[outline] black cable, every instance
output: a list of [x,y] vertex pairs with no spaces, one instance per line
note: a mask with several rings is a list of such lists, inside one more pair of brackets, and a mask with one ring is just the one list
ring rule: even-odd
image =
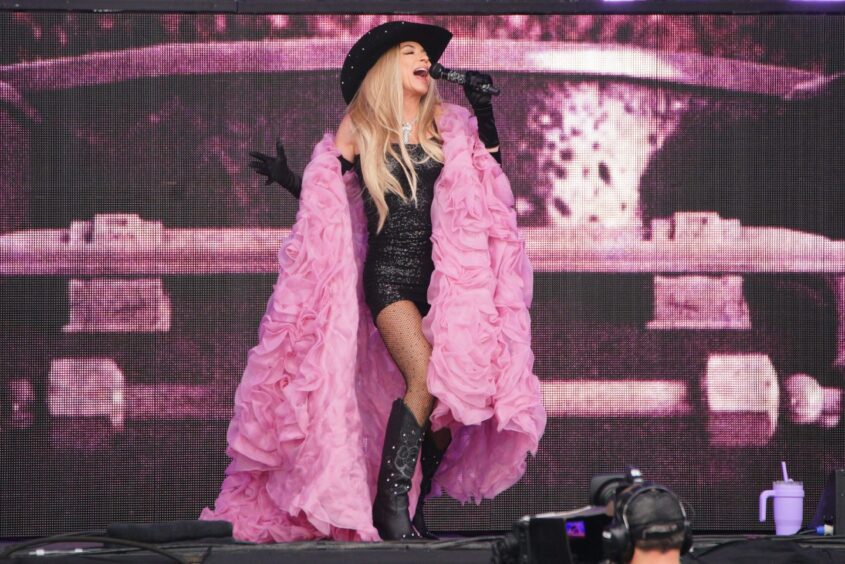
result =
[[708,547],[705,549],[696,550],[694,542],[692,547],[691,554],[697,557],[706,555],[718,549],[732,545],[748,541],[753,539],[745,538],[738,539],[733,539]]
[[782,535],[780,536],[764,537],[779,541],[789,541],[789,540],[801,543],[816,543],[841,542],[845,541],[845,535],[817,535],[813,536],[799,535],[786,536]]
[[794,539],[796,543],[804,545],[841,545],[845,546],[845,535],[828,535],[826,536],[818,536],[809,538],[807,537],[800,537]]
[[91,529],[93,530],[78,531],[74,531],[70,532],[62,533],[62,535],[67,536],[76,536],[80,535],[85,536],[106,536],[106,532],[105,529]]
[[733,539],[714,545],[702,550],[693,552],[695,556],[703,556],[721,549],[732,545],[755,540],[769,540],[779,542],[793,542],[800,545],[831,545],[835,546],[841,544],[845,547],[845,535],[833,535],[810,537],[803,535],[791,535],[787,536],[783,535],[779,536],[775,535],[761,535],[759,536]]
[[180,564],[187,564],[187,562],[180,557],[170,552],[150,544],[122,539],[102,536],[92,536],[73,534],[60,534],[24,542],[11,546],[0,554],[0,560],[4,560],[9,559],[12,554],[19,551],[36,546],[72,541],[93,542],[105,544],[115,544],[150,551],[159,554]]
[[441,540],[433,542],[427,544],[426,548],[435,549],[445,549],[462,546],[467,544],[480,543],[485,543],[492,544],[502,539],[504,535],[492,535],[490,536],[485,536],[471,537],[449,540]]

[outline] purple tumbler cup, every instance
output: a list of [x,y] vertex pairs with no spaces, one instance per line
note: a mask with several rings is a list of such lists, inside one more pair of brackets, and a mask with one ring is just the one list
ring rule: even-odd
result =
[[777,481],[773,483],[773,489],[764,491],[759,496],[759,520],[763,523],[766,519],[766,507],[768,498],[773,497],[773,510],[776,535],[792,535],[798,532],[801,528],[803,516],[803,505],[804,491],[802,482],[789,481]]

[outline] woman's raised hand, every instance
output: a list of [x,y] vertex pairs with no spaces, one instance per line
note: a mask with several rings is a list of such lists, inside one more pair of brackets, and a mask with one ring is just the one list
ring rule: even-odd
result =
[[465,94],[471,106],[475,110],[481,109],[489,107],[492,108],[492,94],[480,91],[478,88],[486,84],[492,85],[492,77],[488,74],[482,73],[475,71],[468,71],[465,73],[466,81],[463,86]]
[[292,171],[289,167],[283,145],[279,139],[276,143],[276,157],[271,156],[257,151],[253,151],[249,153],[254,160],[248,164],[256,173],[267,177],[264,185],[268,185],[274,181],[278,183],[291,193],[294,197],[299,198],[301,191],[301,178]]

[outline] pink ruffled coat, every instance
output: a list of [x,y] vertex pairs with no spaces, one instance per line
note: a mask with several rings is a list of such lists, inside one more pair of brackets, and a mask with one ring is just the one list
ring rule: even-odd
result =
[[[227,433],[230,464],[214,509],[204,508],[200,518],[231,520],[237,539],[262,542],[331,538],[339,540],[379,540],[370,516],[384,431],[391,403],[405,391],[402,376],[387,352],[363,299],[362,274],[368,239],[360,185],[355,174],[341,175],[338,153],[329,134],[316,147],[305,173],[297,220],[280,251],[280,274],[259,329],[259,344],[250,351],[246,369],[235,396],[234,415]],[[533,366],[528,308],[532,298],[532,272],[516,222],[511,188],[503,171],[478,140],[476,122],[463,107],[446,104],[437,124],[444,141],[445,166],[435,186],[432,210],[434,271],[427,294],[431,309],[423,321],[423,332],[433,347],[428,376],[428,388],[439,401],[431,419],[434,428],[450,427],[453,440],[435,480],[434,495],[444,490],[459,501],[489,499],[516,483],[525,471],[527,453],[535,454],[547,420]],[[414,506],[419,477],[419,469],[410,498]]]

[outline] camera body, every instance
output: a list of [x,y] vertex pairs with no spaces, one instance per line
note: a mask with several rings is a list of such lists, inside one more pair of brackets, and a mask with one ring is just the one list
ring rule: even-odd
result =
[[514,524],[512,531],[507,537],[514,559],[502,561],[522,564],[591,564],[600,562],[602,558],[602,533],[611,520],[604,507],[588,506],[574,511],[547,513],[523,517]]
[[643,484],[645,481],[639,469],[633,467],[624,473],[605,473],[593,475],[590,480],[590,501],[591,505],[606,507],[615,500],[618,495],[624,490],[635,484]]
[[[639,469],[631,468],[625,473],[606,473],[593,476],[590,482],[590,505],[573,511],[546,513],[523,517],[514,524],[511,532],[495,545],[493,562],[500,564],[594,564],[602,562],[627,562],[633,553],[635,541],[645,532],[651,535],[672,534],[684,530],[683,553],[688,552],[692,544],[691,528],[680,500],[667,488],[644,480]],[[629,509],[634,501],[648,492],[659,492],[664,502],[655,515],[655,523],[631,527]]]

